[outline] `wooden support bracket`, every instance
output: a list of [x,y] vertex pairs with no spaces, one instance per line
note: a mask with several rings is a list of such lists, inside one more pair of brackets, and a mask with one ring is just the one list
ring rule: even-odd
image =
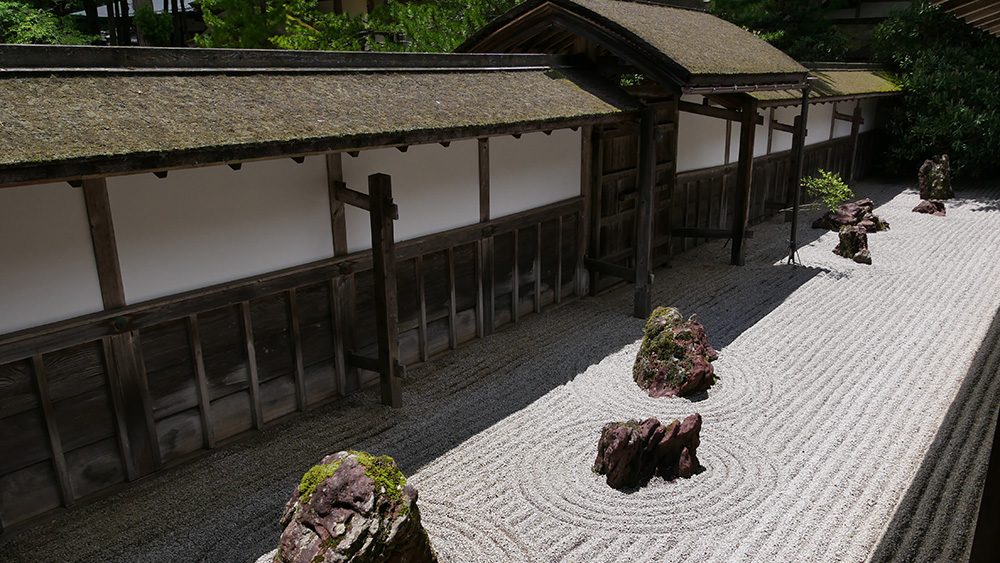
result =
[[[743,121],[741,112],[736,111],[729,109],[683,101],[678,101],[678,107],[680,111],[733,121]],[[757,115],[754,122],[758,125],[764,125],[764,120],[763,116]]]
[[[344,182],[340,181],[334,181],[334,194],[337,199],[342,202],[367,211],[371,211],[371,197],[367,194],[348,188]],[[391,218],[398,221],[398,207],[394,204],[391,205]]]
[[839,112],[835,110],[833,114],[833,119],[854,123],[856,119],[858,124],[864,124],[864,120],[861,116],[853,114],[847,114]]

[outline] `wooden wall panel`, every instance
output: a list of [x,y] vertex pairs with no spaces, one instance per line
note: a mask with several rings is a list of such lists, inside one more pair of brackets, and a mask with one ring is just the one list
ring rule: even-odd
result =
[[338,393],[336,373],[335,358],[333,346],[334,338],[333,319],[330,298],[330,284],[325,282],[297,290],[297,301],[305,379],[306,401],[307,405],[313,405],[329,399]]
[[38,398],[34,383],[34,378],[28,361],[21,361],[0,365],[0,417],[5,417],[38,407]]
[[57,476],[51,463],[46,461],[23,468],[15,472],[0,477],[0,518],[5,529],[11,525],[31,518],[59,507],[61,502]]
[[198,392],[187,325],[186,321],[179,320],[154,326],[141,331],[141,351],[146,371],[154,419],[159,420],[198,405]]
[[195,452],[204,447],[204,433],[201,414],[198,408],[194,407],[176,413],[157,421],[156,426],[157,441],[159,445],[161,458],[165,464]]
[[198,314],[203,360],[208,387],[209,400],[215,400],[246,389],[249,385],[249,372],[244,345],[244,337],[240,309],[235,305],[212,310]]
[[249,391],[243,390],[225,396],[211,402],[211,414],[215,424],[214,429],[216,438],[221,441],[230,438],[253,428],[252,404]]
[[66,453],[66,462],[73,491],[77,499],[85,498],[93,494],[125,481],[125,471],[117,442],[112,436]]

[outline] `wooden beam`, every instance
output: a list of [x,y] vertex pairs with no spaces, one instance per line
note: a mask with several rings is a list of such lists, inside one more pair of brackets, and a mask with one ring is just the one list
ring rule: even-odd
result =
[[109,390],[116,427],[116,437],[119,447],[119,452],[122,457],[127,481],[133,481],[137,477],[130,446],[128,430],[124,414],[126,406],[121,401],[121,393],[116,391],[111,381],[110,374],[112,352],[109,339],[101,339],[106,375],[108,379]]
[[298,411],[303,412],[307,409],[307,400],[305,384],[304,362],[302,348],[302,342],[297,299],[297,291],[293,288],[288,291],[287,303],[289,319],[289,331],[292,347],[294,363],[294,379],[296,394],[296,405]]
[[798,132],[798,125],[796,124],[790,125],[782,123],[772,119],[771,126],[773,130],[788,133],[794,135]]
[[[334,181],[334,194],[336,199],[344,203],[367,211],[371,211],[371,201],[369,195],[349,188],[346,185],[343,181]],[[392,219],[398,219],[398,210],[394,203],[389,210]]]
[[398,302],[393,223],[391,212],[393,207],[390,176],[383,174],[374,174],[369,177],[369,193],[371,200],[370,222],[372,231],[373,275],[375,290],[376,338],[378,345],[381,370],[381,393],[383,403],[394,407],[402,406],[401,383],[396,373],[396,365],[398,361]]
[[519,229],[513,229],[511,235],[513,240],[512,259],[512,272],[511,276],[512,281],[511,298],[511,323],[518,323],[519,311],[520,292],[519,271]]
[[251,417],[254,428],[258,430],[263,429],[264,421],[262,410],[262,403],[259,386],[259,375],[256,357],[250,305],[248,301],[244,301],[239,304],[241,322],[243,333],[244,352],[246,357],[249,379],[248,383],[251,406]]
[[635,216],[636,225],[634,303],[633,316],[645,319],[650,314],[653,277],[651,264],[652,256],[653,221],[654,213],[653,205],[656,180],[656,112],[654,107],[647,107],[643,112],[640,123],[638,168],[639,172],[637,189],[638,193]]
[[[492,334],[495,329],[495,284],[494,261],[494,241],[491,234],[479,242],[479,269],[476,274],[480,276],[480,287],[482,287],[483,301],[481,314],[482,330],[483,335]],[[480,138],[478,142],[479,205],[480,215],[480,223],[486,223],[490,221],[490,169],[489,138]]]
[[626,281],[634,282],[636,278],[636,273],[634,269],[629,268],[608,262],[587,257],[585,257],[585,264],[588,270],[619,278]]
[[197,315],[192,313],[187,319],[187,324],[190,348],[192,352],[193,366],[196,377],[198,402],[203,434],[203,443],[206,448],[213,449],[216,444],[214,425],[211,409],[200,331]]
[[112,216],[105,178],[87,180],[83,182],[83,193],[90,229],[92,243],[104,309],[116,309],[126,305],[125,294],[122,279]]
[[449,334],[449,348],[453,350],[457,348],[458,344],[457,329],[457,296],[455,274],[455,266],[454,247],[449,247],[447,251],[448,273],[448,285],[449,303],[448,312]]
[[796,261],[798,226],[798,217],[802,191],[801,184],[805,160],[805,152],[809,106],[810,108],[809,98],[812,87],[811,79],[802,92],[800,115],[797,118],[797,133],[793,139],[792,158],[792,171],[790,181],[792,212],[792,217],[790,229],[788,262],[793,265]]
[[600,271],[589,267],[587,263],[587,254],[599,254],[601,248],[603,205],[602,191],[603,187],[603,153],[604,141],[603,130],[599,127],[595,127],[591,148],[591,173],[586,197],[588,213],[580,218],[588,224],[589,237],[580,257],[580,267],[586,270],[588,281],[586,285],[591,296],[595,296],[598,291],[598,284]]
[[[350,368],[345,359],[347,352],[353,349],[353,340],[354,278],[353,274],[335,276],[331,281],[331,303],[334,340],[333,341],[336,369],[335,375],[339,394],[343,397],[358,386],[356,370]],[[344,203],[337,198],[336,189],[344,183],[342,153],[327,153],[326,158],[334,257],[349,255],[346,221],[346,212]]]
[[63,506],[69,507],[74,504],[75,496],[70,479],[53,406],[49,395],[46,371],[42,356],[38,354],[32,357],[32,363],[39,400],[46,425],[53,468],[56,474]]
[[542,309],[541,300],[541,292],[542,264],[541,260],[542,250],[542,225],[540,222],[536,228],[536,251],[533,265],[534,273],[533,308],[535,313],[540,313]]
[[860,127],[864,122],[862,114],[861,100],[857,101],[852,115],[851,140],[851,154],[848,175],[848,183],[853,183],[856,178],[856,167],[858,158]]
[[749,99],[745,102],[741,123],[739,157],[737,169],[736,196],[736,206],[732,231],[731,264],[741,266],[745,264],[745,240],[750,208],[753,173],[753,158],[755,134],[755,124],[758,117],[756,100]]
[[[849,122],[853,124],[856,120],[860,119],[859,124],[863,124],[864,122],[863,117],[858,116],[853,113],[849,114],[842,113],[834,109],[834,120],[837,120]],[[860,100],[858,100],[857,104],[860,104]]]
[[138,331],[130,331],[107,337],[110,355],[107,359],[110,392],[118,395],[116,401],[124,406],[123,416],[127,430],[133,466],[137,477],[141,477],[151,473],[160,467],[162,463],[152,412],[146,375],[141,356]]
[[[556,244],[557,254],[555,270],[554,294],[553,299],[555,304],[561,304],[563,282],[562,278],[563,262],[564,258],[563,253],[563,217],[559,216],[557,223],[557,237]],[[541,252],[541,245],[538,250]]]
[[426,361],[428,357],[427,324],[426,292],[423,263],[423,255],[418,255],[414,260],[414,269],[417,286],[418,304],[418,344],[420,361]]
[[[741,113],[733,110],[695,103],[682,100],[678,102],[678,109],[684,112],[693,113],[705,116],[732,121],[741,121]],[[760,125],[764,124],[763,116],[758,115],[754,123]]]

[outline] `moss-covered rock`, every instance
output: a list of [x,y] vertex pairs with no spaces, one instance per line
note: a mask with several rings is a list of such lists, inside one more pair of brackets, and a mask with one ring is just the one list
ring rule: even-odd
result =
[[278,548],[273,557],[274,563],[324,563],[354,561],[433,562],[437,559],[420,521],[416,490],[406,483],[406,478],[391,457],[374,455],[359,451],[344,451],[326,457],[304,474],[286,506],[280,521],[283,530]]
[[703,326],[693,316],[686,320],[677,308],[659,306],[649,317],[645,326],[643,340],[633,368],[633,376],[636,383],[652,397],[687,395],[707,390],[717,381],[712,363],[719,356],[710,345]]
[[855,201],[842,204],[836,210],[828,212],[813,222],[812,227],[834,231],[838,231],[845,226],[856,226],[864,228],[866,232],[872,233],[889,230],[888,222],[874,214],[874,202],[869,197]]
[[941,200],[954,198],[950,175],[950,166],[948,154],[941,154],[925,161],[918,171],[920,198],[924,200]]

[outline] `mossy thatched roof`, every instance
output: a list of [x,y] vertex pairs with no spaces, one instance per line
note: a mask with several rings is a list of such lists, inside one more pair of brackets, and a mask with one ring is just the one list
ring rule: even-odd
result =
[[744,29],[706,12],[690,9],[622,0],[572,0],[576,3],[627,29],[696,76],[702,75],[730,75],[803,73],[807,70],[788,55]]
[[[111,160],[136,166],[203,164],[212,158],[243,159],[409,143],[415,134],[426,133],[412,142],[432,142],[485,134],[498,127],[536,130],[601,116],[611,117],[634,108],[626,100],[606,92],[572,69],[494,69],[453,71],[409,70],[350,72],[261,73],[170,72],[164,73],[96,72],[0,76],[0,183],[11,183],[10,169],[58,163],[98,163]],[[91,173],[108,171],[98,165]]]
[[[828,70],[815,70],[810,73],[815,78],[809,99],[818,101],[894,95],[900,91],[899,87],[886,72],[872,69],[832,69]],[[765,105],[781,105],[799,102],[802,94],[798,91],[780,90],[782,91],[760,91],[749,94]]]
[[544,25],[546,20],[579,35],[594,35],[595,41],[610,49],[615,41],[631,53],[631,63],[638,67],[658,65],[678,83],[693,86],[718,85],[722,86],[785,83],[795,82],[803,77],[808,70],[783,52],[742,28],[703,11],[666,5],[625,0],[528,0],[490,23],[459,47],[460,51],[489,51],[509,40],[523,43],[524,52],[531,52],[532,44],[523,42],[523,34],[537,33],[541,38],[550,32]]

